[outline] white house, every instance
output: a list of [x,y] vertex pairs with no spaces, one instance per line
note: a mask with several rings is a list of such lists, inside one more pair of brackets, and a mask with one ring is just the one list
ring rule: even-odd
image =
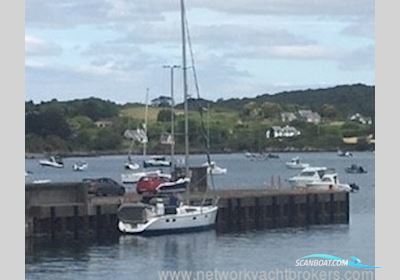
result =
[[285,127],[275,126],[272,127],[266,131],[266,138],[278,138],[287,137],[285,138],[295,137],[301,135],[301,132],[295,128],[291,126],[286,125]]
[[372,119],[368,117],[365,117],[358,113],[357,113],[353,115],[349,118],[352,122],[353,121],[357,122],[361,124],[366,124],[371,125],[372,123]]

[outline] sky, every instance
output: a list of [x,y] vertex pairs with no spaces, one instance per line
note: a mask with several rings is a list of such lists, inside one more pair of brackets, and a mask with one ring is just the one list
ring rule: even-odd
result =
[[[271,94],[286,90],[327,87],[342,84],[364,83],[373,86],[375,77],[374,0],[367,0],[186,0],[186,7],[201,97],[208,99],[253,97],[265,93]],[[52,99],[69,100],[94,96],[120,103],[145,101],[146,88],[149,88],[150,98],[170,94],[170,72],[163,65],[182,64],[179,0],[26,0],[25,62],[26,100],[47,101]],[[176,102],[183,100],[182,70],[177,69],[174,78]],[[188,70],[189,95],[196,96],[192,72]]]

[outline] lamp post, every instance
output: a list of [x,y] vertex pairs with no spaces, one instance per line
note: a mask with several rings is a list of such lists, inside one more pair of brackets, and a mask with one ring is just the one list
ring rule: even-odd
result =
[[176,65],[164,65],[163,68],[168,69],[170,69],[170,80],[171,100],[171,133],[172,137],[171,150],[171,166],[172,170],[175,165],[174,159],[175,147],[175,138],[174,125],[175,121],[174,108],[175,105],[174,100],[174,69],[180,68],[180,66]]

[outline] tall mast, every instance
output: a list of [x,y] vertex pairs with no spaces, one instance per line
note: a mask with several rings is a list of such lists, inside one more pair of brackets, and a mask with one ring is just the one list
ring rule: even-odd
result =
[[174,66],[172,66],[170,70],[171,72],[171,135],[173,143],[172,141],[171,145],[171,168],[173,171],[174,165],[174,161],[175,145],[175,141],[174,122],[175,122],[174,115],[175,115],[174,110],[174,105],[175,107],[174,100]]
[[175,105],[174,96],[174,69],[179,68],[181,67],[177,65],[164,65],[163,68],[168,69],[170,69],[170,81],[171,101],[171,135],[172,139],[171,148],[171,170],[173,170],[175,163],[174,157],[175,153],[175,113],[174,109]]
[[185,23],[185,11],[184,0],[180,0],[181,8],[181,22],[182,44],[182,58],[183,82],[184,102],[185,124],[185,170],[187,177],[189,173],[189,137],[188,132],[189,134],[188,115],[188,95],[187,82],[187,78],[186,51],[186,31],[185,33],[186,28]]
[[[145,120],[144,131],[147,139],[147,135],[148,111],[148,104],[149,92],[149,88],[146,88],[145,109]],[[146,156],[147,152],[147,142],[146,140],[143,144],[143,155]]]
[[208,102],[207,109],[207,149],[210,149],[210,105]]

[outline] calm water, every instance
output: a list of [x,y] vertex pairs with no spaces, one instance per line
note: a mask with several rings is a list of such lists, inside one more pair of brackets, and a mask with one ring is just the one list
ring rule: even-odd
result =
[[[228,174],[215,177],[216,188],[226,189],[233,188],[262,188],[271,183],[271,176],[276,181],[280,175],[282,184],[286,184],[284,180],[294,175],[296,171],[286,169],[285,162],[298,155],[305,161],[315,166],[324,166],[336,168],[341,182],[358,184],[361,188],[360,192],[351,194],[351,212],[349,225],[318,226],[307,228],[251,231],[225,234],[217,234],[214,230],[197,233],[151,237],[123,236],[112,240],[92,241],[87,244],[38,242],[26,244],[26,279],[157,279],[159,270],[188,270],[192,271],[203,270],[269,270],[277,268],[295,268],[295,260],[305,255],[315,253],[326,253],[346,258],[357,256],[363,263],[374,265],[374,153],[355,153],[353,158],[338,158],[335,153],[307,153],[303,154],[287,153],[280,154],[280,159],[272,159],[265,161],[250,161],[241,154],[225,155],[214,155],[213,158],[220,166],[228,168]],[[26,169],[34,173],[26,180],[47,179],[54,181],[78,181],[84,178],[104,176],[120,181],[120,175],[125,172],[123,166],[126,156],[107,156],[83,159],[90,164],[86,172],[72,172],[72,165],[79,158],[69,158],[64,160],[66,167],[62,169],[52,169],[40,167],[37,160],[26,160]],[[361,165],[368,170],[367,174],[352,175],[344,173],[344,168],[353,163]],[[205,156],[192,156],[191,163],[197,165],[205,162]]]

